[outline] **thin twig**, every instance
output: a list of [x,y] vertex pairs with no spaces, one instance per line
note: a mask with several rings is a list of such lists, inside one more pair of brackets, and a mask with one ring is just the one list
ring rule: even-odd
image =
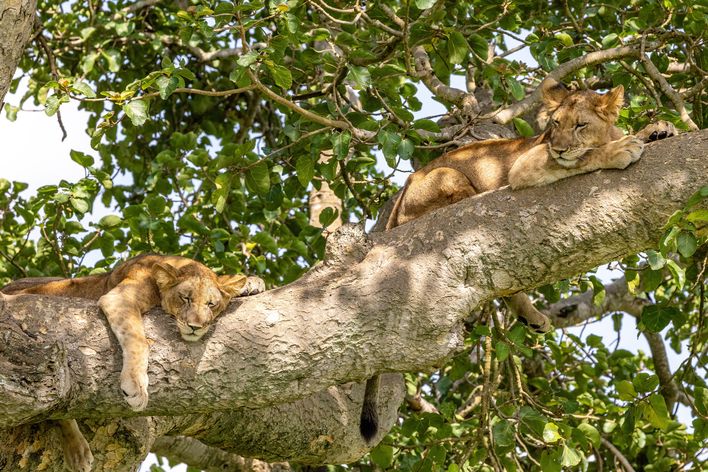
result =
[[611,443],[603,437],[601,437],[601,441],[604,446],[615,456],[625,470],[627,472],[635,472],[635,469],[631,465],[625,456]]
[[673,103],[680,116],[682,121],[687,125],[690,130],[695,131],[699,130],[699,128],[691,118],[686,110],[683,100],[681,97],[673,88],[664,77],[645,53],[645,38],[642,36],[640,59],[647,73],[654,81],[658,83],[661,89]]

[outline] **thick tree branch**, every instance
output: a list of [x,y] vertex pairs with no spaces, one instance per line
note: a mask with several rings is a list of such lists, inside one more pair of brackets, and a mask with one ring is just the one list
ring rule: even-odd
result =
[[2,110],[3,99],[8,90],[16,68],[24,51],[25,46],[31,34],[35,18],[36,0],[7,0],[0,3],[0,110]]
[[[149,404],[145,414],[176,415],[224,410],[261,407],[303,399],[333,385],[362,380],[377,372],[419,371],[439,365],[463,344],[463,322],[480,302],[577,274],[597,265],[656,245],[666,219],[708,180],[708,130],[649,144],[642,160],[625,171],[605,171],[561,181],[548,187],[512,192],[506,188],[454,204],[390,231],[367,237],[348,227],[333,240],[324,263],[293,284],[235,302],[202,343],[182,343],[168,317],[156,309],[145,317],[146,332],[151,340]],[[96,305],[90,301],[53,299],[35,296],[3,296],[0,314],[0,398],[0,424],[10,426],[48,418],[133,415],[119,393],[120,351]],[[158,433],[187,435],[209,444],[219,438],[218,421],[207,421],[192,429],[173,418],[172,429]],[[319,460],[327,462],[337,442],[324,434]],[[358,416],[348,418],[345,425],[355,432]],[[284,449],[279,449],[279,458],[290,460]],[[345,398],[360,399],[360,389]],[[335,395],[332,400],[334,406],[344,401]],[[279,459],[250,454],[269,461]],[[260,448],[272,446],[261,439]]]

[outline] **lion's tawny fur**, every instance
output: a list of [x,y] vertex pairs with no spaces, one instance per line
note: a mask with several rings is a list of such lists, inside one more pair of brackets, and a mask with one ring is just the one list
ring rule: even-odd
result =
[[[84,298],[97,300],[121,346],[123,358],[120,386],[127,402],[134,411],[144,410],[148,401],[148,342],[143,328],[142,315],[153,307],[160,306],[173,317],[183,338],[188,341],[196,341],[204,335],[218,315],[222,313],[233,296],[257,293],[265,288],[260,278],[240,275],[216,275],[211,269],[196,261],[181,256],[143,255],[125,261],[110,272],[72,279],[37,278],[15,281],[2,289],[2,293],[14,295],[33,294]],[[59,421],[66,464],[69,469],[78,472],[90,472],[93,459],[88,443],[81,433],[74,419]]]

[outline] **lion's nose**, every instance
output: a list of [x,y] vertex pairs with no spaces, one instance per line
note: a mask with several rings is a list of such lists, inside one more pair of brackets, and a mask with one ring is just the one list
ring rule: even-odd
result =
[[203,326],[199,325],[188,324],[188,327],[192,329],[193,332],[197,331],[198,329],[203,328],[201,327]]
[[560,148],[556,147],[552,147],[552,149],[555,153],[560,154],[562,154],[568,150],[568,147]]

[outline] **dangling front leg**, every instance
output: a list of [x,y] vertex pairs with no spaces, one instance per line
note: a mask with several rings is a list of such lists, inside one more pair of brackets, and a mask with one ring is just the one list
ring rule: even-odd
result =
[[61,420],[57,421],[61,431],[61,443],[64,453],[65,465],[71,472],[90,472],[94,458],[92,454],[88,443],[78,427],[76,420],[72,419],[68,420]]
[[113,332],[121,346],[123,357],[120,386],[125,399],[134,411],[141,411],[147,406],[148,400],[148,374],[147,376],[149,347],[145,334],[141,315],[150,308],[159,304],[159,295],[156,299],[144,295],[146,287],[151,283],[149,280],[139,281],[128,280],[121,283],[99,299],[99,304],[106,316]]

